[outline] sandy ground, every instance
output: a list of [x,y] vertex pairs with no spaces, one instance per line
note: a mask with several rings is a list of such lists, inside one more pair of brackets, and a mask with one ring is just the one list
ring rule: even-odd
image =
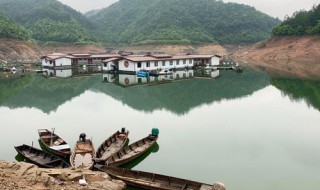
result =
[[[51,189],[56,190],[60,189],[69,190],[85,189],[92,190],[104,189],[109,190],[120,190],[125,188],[125,184],[121,181],[117,180],[112,180],[106,173],[100,172],[95,172],[88,170],[57,169],[47,169],[39,168],[35,165],[23,162],[13,163],[9,163],[4,161],[0,161],[0,190],[44,190]],[[87,181],[87,185],[80,185],[78,180],[83,178]]]
[[240,63],[247,64],[251,66],[257,67],[264,70],[270,74],[277,77],[286,77],[299,78],[311,80],[320,80],[320,36],[311,36],[309,37],[274,37],[267,41],[261,42],[252,46],[241,46],[237,47],[234,51],[230,53],[230,57],[240,62]]

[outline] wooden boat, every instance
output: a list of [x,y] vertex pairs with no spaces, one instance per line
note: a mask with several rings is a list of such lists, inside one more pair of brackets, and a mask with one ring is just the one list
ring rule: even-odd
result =
[[128,139],[129,131],[125,131],[125,128],[122,128],[121,131],[118,131],[108,138],[100,145],[96,151],[95,160],[94,158],[95,163],[103,163],[111,156],[122,148],[124,147],[124,146],[128,141]]
[[105,165],[112,166],[119,166],[128,163],[141,155],[152,147],[156,142],[158,138],[158,135],[155,136],[151,134],[146,137],[138,141],[133,143],[127,147],[124,147],[114,154],[108,159],[106,160]]
[[89,139],[81,139],[83,140],[78,140],[72,153],[70,157],[70,162],[72,167],[76,168],[89,169],[91,168],[94,162],[93,161],[95,154],[94,147],[92,141]]
[[40,167],[49,168],[65,168],[70,167],[70,165],[62,159],[52,154],[48,153],[36,148],[23,144],[24,145],[16,146],[15,147],[16,151],[22,156],[23,156],[24,160],[37,165]]
[[134,186],[140,189],[157,190],[213,190],[213,185],[206,184],[199,182],[169,176],[158,174],[146,172],[127,169],[123,168],[102,166],[96,168],[97,170],[102,171],[108,173],[111,177],[122,180],[128,185]]
[[71,151],[70,147],[66,142],[65,140],[64,140],[53,132],[50,131],[46,129],[39,129],[38,131],[39,137],[39,141],[47,150],[56,155],[66,158],[71,155]]

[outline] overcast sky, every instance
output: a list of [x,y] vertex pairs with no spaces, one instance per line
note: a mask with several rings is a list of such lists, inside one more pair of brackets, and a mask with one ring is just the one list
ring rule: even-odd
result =
[[[283,19],[287,15],[291,16],[294,12],[303,9],[310,10],[314,4],[319,4],[320,0],[222,0],[225,2],[233,2],[250,5],[263,12],[274,17],[279,17],[277,18]],[[58,0],[63,3],[68,5],[79,11],[84,13],[93,9],[98,9],[106,7],[118,0]]]

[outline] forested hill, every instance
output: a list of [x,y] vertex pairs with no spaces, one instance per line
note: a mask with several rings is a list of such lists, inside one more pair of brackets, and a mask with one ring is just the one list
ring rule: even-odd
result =
[[313,9],[309,11],[302,10],[297,12],[291,17],[286,18],[283,22],[273,29],[272,34],[276,36],[280,36],[299,35],[319,35],[320,33],[320,4],[318,5],[313,7]]
[[26,40],[30,38],[28,31],[23,27],[20,25],[16,23],[15,23],[8,18],[2,14],[0,12],[0,38],[10,38],[15,39]]
[[93,32],[95,29],[93,24],[84,16],[80,13],[69,7],[55,0],[0,0],[0,12],[4,14],[13,20],[19,23],[28,29],[33,39],[46,42],[50,41],[72,43],[78,42],[95,41]]
[[105,32],[104,41],[108,43],[143,44],[167,44],[176,43],[180,44],[197,43],[210,43],[214,42],[225,43],[253,43],[268,38],[273,27],[280,21],[256,10],[252,7],[233,3],[225,3],[220,0],[129,0],[120,0],[120,1],[101,11],[97,14],[93,14],[90,19],[100,26],[100,30]]

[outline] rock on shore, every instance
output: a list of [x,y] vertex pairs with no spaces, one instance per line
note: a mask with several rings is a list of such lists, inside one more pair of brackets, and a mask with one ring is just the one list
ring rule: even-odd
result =
[[[39,189],[65,189],[63,190],[72,189],[70,190],[83,189],[93,190],[97,189],[116,190],[121,190],[125,188],[125,183],[121,181],[117,180],[112,180],[106,173],[93,171],[89,170],[59,169],[48,169],[40,168],[35,165],[28,163],[23,162],[13,163],[9,163],[4,161],[0,161],[0,189],[4,190],[21,189],[30,190]],[[87,185],[80,185],[79,182],[80,179],[85,179]]]

